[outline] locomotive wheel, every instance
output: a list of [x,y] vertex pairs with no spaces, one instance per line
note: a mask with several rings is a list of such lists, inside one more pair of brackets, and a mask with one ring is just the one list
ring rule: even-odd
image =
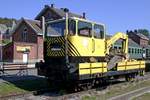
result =
[[83,91],[88,90],[92,88],[92,84],[90,83],[88,83],[82,86],[82,90],[85,90]]
[[74,88],[74,91],[77,92],[81,91],[82,90],[81,87],[81,85],[80,87],[77,83]]
[[125,79],[127,82],[131,81],[131,79],[130,75],[125,75]]
[[137,73],[131,73],[133,74],[125,75],[125,79],[127,82],[132,81],[134,81],[136,74]]

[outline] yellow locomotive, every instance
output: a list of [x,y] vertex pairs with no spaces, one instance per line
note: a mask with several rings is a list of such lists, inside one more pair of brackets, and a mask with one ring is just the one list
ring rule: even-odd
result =
[[[69,19],[66,12],[66,18],[47,22],[44,24],[46,27],[44,33],[45,31],[44,38],[44,62],[39,62],[41,63],[37,64],[39,75],[43,75],[53,82],[68,82],[74,84],[84,84],[84,86],[87,86],[95,84],[100,81],[105,79],[106,77],[125,76],[126,80],[128,80],[134,77],[140,73],[141,75],[144,71],[145,67],[145,61],[130,61],[127,59],[128,49],[128,36],[125,34],[121,33],[117,33],[111,38],[107,40],[105,36],[106,32],[105,25],[100,23],[93,22],[82,18],[77,18],[73,17]],[[110,50],[111,52],[111,46],[119,39],[123,39],[121,54],[119,55],[111,55]]]

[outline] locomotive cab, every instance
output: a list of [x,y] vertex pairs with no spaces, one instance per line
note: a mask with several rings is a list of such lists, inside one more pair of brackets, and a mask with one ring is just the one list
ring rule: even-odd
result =
[[[84,19],[76,18],[69,18],[67,22],[66,19],[62,19],[54,21],[47,22],[46,26],[45,39],[46,44],[45,49],[47,51],[45,56],[48,57],[63,57],[66,55],[70,57],[85,57],[83,58],[92,57],[98,57],[105,56],[104,49],[105,51],[105,28],[103,24],[97,24],[93,22],[88,21]],[[68,47],[66,47],[65,46],[66,40],[67,42]],[[67,48],[67,52],[65,52],[65,49]]]
[[89,21],[84,19],[78,18],[72,17],[74,18],[62,19],[46,22],[46,29],[44,43],[44,59],[46,63],[45,62],[46,70],[45,68],[46,72],[44,70],[44,74],[49,77],[50,76],[57,76],[60,78],[59,76],[63,76],[59,74],[61,73],[68,76],[68,72],[71,76],[71,78],[76,77],[78,77],[79,70],[78,69],[79,63],[81,63],[90,62],[92,57],[97,61],[101,61],[102,59],[100,58],[105,57],[105,26],[102,24],[98,24],[94,22]]

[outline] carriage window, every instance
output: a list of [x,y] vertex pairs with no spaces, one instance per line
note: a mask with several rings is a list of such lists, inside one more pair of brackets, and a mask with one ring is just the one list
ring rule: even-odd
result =
[[117,50],[117,46],[113,46],[115,47],[113,48]]
[[138,50],[138,55],[139,53],[139,48]]
[[104,27],[101,25],[96,25],[98,24],[94,25],[94,37],[97,38],[103,39],[104,37]]
[[132,53],[134,53],[134,49],[132,47]]
[[131,53],[131,49],[130,47],[128,53]]
[[82,36],[85,36],[90,37],[91,36],[92,28],[92,24],[87,22],[79,21],[78,24],[78,34]]
[[137,49],[135,47],[135,53],[137,53]]
[[69,20],[69,35],[75,35],[76,31],[76,21],[72,20]]
[[55,22],[48,24],[47,29],[47,36],[64,36],[65,28],[65,20],[59,22]]
[[142,49],[140,49],[140,53],[142,53]]

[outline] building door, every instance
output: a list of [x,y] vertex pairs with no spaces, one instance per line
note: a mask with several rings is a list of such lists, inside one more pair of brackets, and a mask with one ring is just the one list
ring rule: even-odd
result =
[[28,61],[28,54],[27,53],[23,53],[23,63],[27,63]]

